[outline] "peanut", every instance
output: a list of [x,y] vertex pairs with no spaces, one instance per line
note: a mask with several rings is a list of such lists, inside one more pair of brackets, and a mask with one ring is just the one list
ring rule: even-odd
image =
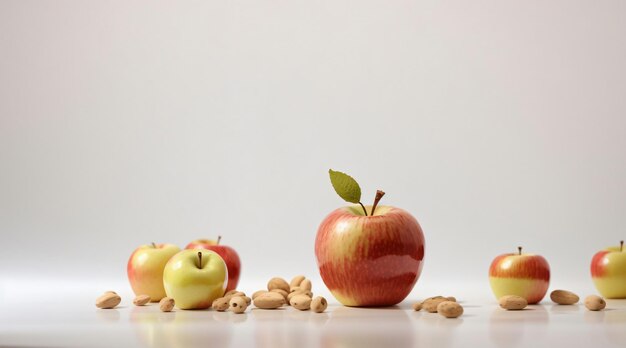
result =
[[301,275],[299,275],[292,278],[292,279],[289,285],[290,285],[290,289],[294,288],[295,287],[300,286],[301,282],[305,279],[305,276]]
[[247,308],[247,304],[244,298],[242,297],[237,296],[232,298],[231,298],[229,302],[229,307],[232,312],[239,314],[244,313]]
[[266,290],[259,290],[257,291],[252,294],[252,298],[253,300],[258,296],[260,295],[269,292]]
[[164,312],[169,312],[173,310],[175,303],[174,299],[167,297],[165,297],[161,299],[159,303],[160,307],[160,310]]
[[133,300],[133,304],[137,306],[143,306],[149,302],[150,302],[151,299],[150,296],[146,295],[139,295]]
[[231,297],[236,294],[241,294],[245,295],[246,294],[235,289],[233,290],[231,290],[225,293],[224,296],[225,297],[230,295]]
[[301,290],[297,290],[295,291],[290,293],[287,297],[287,301],[290,302],[293,297],[293,296],[300,295],[305,295],[311,298],[313,297],[313,293],[310,291]]
[[228,309],[229,307],[229,302],[231,299],[231,297],[222,297],[217,299],[212,302],[212,308],[215,310],[220,311],[224,311]]
[[499,300],[499,306],[507,310],[520,310],[525,308],[528,304],[527,300],[524,298],[519,296],[513,295],[505,295],[507,296],[502,296]]
[[321,296],[318,296],[312,300],[310,304],[310,308],[316,313],[321,313],[325,311],[327,307],[328,304],[325,298]]
[[287,292],[288,294],[290,291],[290,287],[288,283],[283,279],[278,277],[277,277],[270,279],[270,280],[267,285],[268,291],[270,291],[274,289],[281,289]]
[[579,297],[574,293],[566,290],[555,290],[551,292],[550,297],[552,301],[558,304],[563,305],[572,305],[578,302],[579,301]]
[[299,294],[301,295],[296,295],[292,297],[290,301],[290,305],[295,308],[301,310],[306,310],[310,309],[310,307],[312,300],[311,298],[305,295]]
[[312,284],[310,280],[309,279],[305,279],[299,284],[300,289],[302,289],[310,291],[312,290]]
[[282,289],[274,289],[269,292],[272,292],[278,293],[283,296],[286,301],[287,301],[287,298],[289,293],[285,291]]
[[230,291],[222,297],[230,299],[237,296],[246,296],[245,293],[238,291]]
[[437,307],[437,312],[443,316],[447,318],[456,318],[463,314],[463,307],[457,303],[453,301],[442,301]]
[[441,302],[448,301],[447,298],[441,297],[442,296],[439,296],[431,298],[425,300],[422,304],[422,308],[430,313],[436,313],[437,311],[437,307]]
[[253,301],[255,306],[261,309],[275,309],[280,307],[286,303],[284,298],[281,294],[273,292],[268,292],[257,296]]
[[96,303],[96,307],[106,309],[111,309],[117,306],[121,301],[121,297],[118,295],[112,292],[107,292],[97,298]]
[[252,301],[250,297],[244,296],[239,296],[237,297],[241,297],[246,303],[248,307],[250,305]]
[[412,308],[416,311],[420,311],[422,308],[422,302],[415,302],[414,304],[413,302]]
[[602,310],[606,307],[606,303],[604,299],[602,297],[595,295],[590,295],[585,298],[584,303],[586,308],[591,311],[597,311]]

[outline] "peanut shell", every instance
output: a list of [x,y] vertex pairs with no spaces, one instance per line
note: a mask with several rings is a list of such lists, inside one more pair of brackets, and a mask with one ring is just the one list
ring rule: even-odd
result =
[[268,291],[270,291],[274,289],[281,289],[287,292],[288,294],[290,291],[290,287],[288,283],[283,279],[278,277],[277,277],[270,279],[270,280],[267,285]]
[[463,307],[459,304],[453,301],[442,301],[437,307],[437,312],[443,316],[447,318],[456,318],[463,314]]
[[286,303],[285,299],[281,294],[273,292],[269,292],[259,295],[253,300],[253,304],[257,307],[261,309],[275,309],[280,307]]
[[239,314],[244,313],[247,307],[247,304],[244,298],[239,296],[235,296],[230,299],[229,303],[229,307],[232,312]]
[[287,299],[288,302],[290,303],[290,302],[293,297],[293,296],[300,295],[305,295],[311,298],[313,297],[313,293],[310,291],[308,291],[299,289],[295,291],[288,294]]
[[427,299],[422,303],[422,308],[430,313],[436,313],[437,311],[437,307],[441,302],[448,301],[447,298],[441,297],[435,297]]
[[299,275],[292,278],[292,279],[289,285],[290,285],[290,289],[295,287],[300,286],[301,282],[305,279],[305,276],[301,275]]
[[259,290],[257,291],[252,294],[252,298],[253,300],[258,296],[260,295],[269,292],[266,290]]
[[175,303],[174,299],[168,297],[164,297],[159,301],[160,310],[164,312],[168,312],[172,311],[175,305]]
[[312,285],[311,280],[307,279],[305,279],[299,284],[300,289],[302,289],[310,291],[312,290]]
[[137,306],[143,306],[149,302],[150,302],[151,299],[150,296],[146,295],[139,295],[133,300],[133,304]]
[[412,308],[416,311],[420,311],[422,308],[422,302],[415,302],[414,304],[413,302]]
[[118,295],[112,292],[107,292],[97,298],[96,302],[96,306],[99,308],[106,309],[111,309],[117,306],[121,301],[121,297]]
[[578,302],[579,301],[579,297],[574,293],[566,290],[555,290],[551,292],[550,297],[552,301],[558,304],[563,305],[572,305]]
[[507,310],[521,310],[525,308],[528,304],[527,300],[525,298],[515,295],[505,295],[507,296],[502,296],[499,300],[499,306]]
[[289,293],[285,291],[282,289],[274,289],[269,292],[273,292],[278,293],[284,297],[285,301],[287,301],[287,298]]
[[584,303],[586,308],[591,311],[597,311],[602,310],[606,307],[606,303],[604,299],[602,297],[595,295],[590,295],[585,298]]
[[301,295],[296,295],[291,298],[290,303],[291,306],[299,310],[306,310],[310,309],[312,299],[306,295],[300,294]]
[[310,306],[311,310],[315,312],[316,313],[321,313],[325,311],[327,307],[328,304],[326,299],[325,298],[321,296],[317,296],[311,301]]
[[222,297],[217,299],[212,302],[212,307],[214,310],[221,311],[226,311],[229,307],[229,302],[231,299],[231,297]]

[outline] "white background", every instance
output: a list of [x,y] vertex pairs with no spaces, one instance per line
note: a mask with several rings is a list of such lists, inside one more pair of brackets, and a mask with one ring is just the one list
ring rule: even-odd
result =
[[318,275],[313,247],[317,226],[328,213],[343,204],[330,185],[327,168],[349,172],[361,183],[366,204],[371,201],[377,188],[388,192],[382,203],[405,208],[421,222],[426,238],[426,264],[417,288],[445,283],[460,289],[471,281],[489,296],[487,269],[493,257],[523,245],[527,251],[544,255],[552,265],[553,285],[567,288],[576,283],[590,291],[589,261],[595,252],[624,238],[626,155],[626,97],[626,2],[622,1],[287,1],[190,1],[165,2],[1,1],[0,6],[0,229],[2,286],[27,289],[38,277],[125,284],[125,264],[135,246],[152,242],[172,242],[182,247],[195,238],[223,235],[223,242],[237,249],[243,262],[242,281],[262,283],[271,276]]

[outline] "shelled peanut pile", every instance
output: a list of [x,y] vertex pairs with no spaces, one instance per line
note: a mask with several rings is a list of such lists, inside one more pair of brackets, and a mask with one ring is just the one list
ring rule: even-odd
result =
[[412,307],[415,311],[419,311],[423,309],[430,313],[438,313],[443,316],[447,318],[456,318],[463,314],[464,310],[462,306],[456,302],[456,298],[451,296],[450,297],[438,296],[428,298],[423,301],[414,303]]
[[[325,311],[328,304],[326,299],[321,296],[314,297],[312,291],[312,282],[304,276],[300,275],[295,277],[288,283],[283,278],[275,277],[269,280],[267,284],[267,289],[259,290],[253,293],[251,298],[247,296],[244,292],[237,290],[228,291],[224,296],[213,301],[211,308],[217,311],[229,311],[239,314],[244,313],[252,303],[256,308],[266,310],[276,309],[287,305],[302,311],[311,310],[316,313],[321,313]],[[96,305],[98,308],[109,309],[114,308],[120,304],[121,298],[118,294],[112,291],[107,291],[96,300]],[[175,306],[175,302],[173,298],[166,297],[160,300],[159,306],[161,311],[166,312],[172,311]],[[143,306],[150,302],[151,298],[147,295],[138,295],[132,302],[137,306]]]

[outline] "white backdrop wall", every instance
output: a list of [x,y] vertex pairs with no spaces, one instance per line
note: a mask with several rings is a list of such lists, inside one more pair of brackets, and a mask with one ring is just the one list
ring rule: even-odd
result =
[[626,39],[626,2],[622,1],[287,1],[1,1],[0,6],[0,230],[1,236],[0,271],[4,278],[45,275],[124,280],[126,259],[137,245],[157,241],[183,245],[196,238],[223,235],[223,242],[240,251],[245,279],[300,273],[318,275],[312,246],[318,225],[328,212],[343,204],[328,182],[327,168],[349,172],[361,183],[366,203],[372,200],[377,188],[388,192],[382,202],[408,209],[421,222],[427,241],[425,266],[420,284],[447,280],[484,282],[491,258],[520,245],[549,259],[556,282],[589,281],[589,261],[594,252],[625,238],[626,186]]

